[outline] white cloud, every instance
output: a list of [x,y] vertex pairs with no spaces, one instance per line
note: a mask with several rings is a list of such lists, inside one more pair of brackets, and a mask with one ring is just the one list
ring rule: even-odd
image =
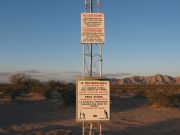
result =
[[119,73],[105,73],[104,76],[108,78],[113,78],[120,79],[132,76],[132,74],[130,73],[121,73],[117,72]]
[[9,77],[14,73],[8,72],[1,72],[0,75],[0,83],[8,83],[9,81]]
[[[0,82],[2,83],[9,82],[9,77],[14,74],[17,73],[24,73],[29,74],[32,78],[39,79],[41,81],[55,80],[59,80],[69,82],[71,82],[75,80],[81,76],[82,74],[81,72],[77,71],[69,71],[54,73],[44,73],[34,69],[29,69],[31,70],[27,70],[16,72],[4,72],[0,73]],[[106,78],[115,78],[120,79],[125,78],[133,75],[130,73],[105,73],[102,75]]]
[[29,70],[21,71],[19,72],[30,74],[35,74],[38,73],[36,74],[40,73],[41,73],[41,72],[35,69],[31,69]]

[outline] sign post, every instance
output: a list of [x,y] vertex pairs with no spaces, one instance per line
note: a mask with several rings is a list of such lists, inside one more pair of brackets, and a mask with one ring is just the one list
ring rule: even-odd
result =
[[[105,41],[104,20],[104,13],[100,13],[99,10],[99,0],[88,0],[84,0],[84,13],[81,13],[81,33],[82,53],[83,75],[76,83],[76,121],[82,123],[82,135],[94,135],[97,133],[98,135],[102,135],[102,127],[101,122],[105,122],[110,120],[110,81],[102,77],[102,47]],[[95,55],[93,48],[94,47],[98,47],[99,51]],[[99,73],[95,73],[94,71],[98,69],[97,64],[99,61]],[[95,62],[95,57],[97,57],[97,59]],[[96,5],[94,2],[96,1]]]

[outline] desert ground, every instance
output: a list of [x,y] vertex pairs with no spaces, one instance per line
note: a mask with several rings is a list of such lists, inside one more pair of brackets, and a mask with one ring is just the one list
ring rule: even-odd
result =
[[[40,96],[33,96],[30,98],[26,98],[26,100],[13,102],[1,101],[0,108],[0,135],[81,135],[81,123],[76,123],[75,118],[75,104],[65,105],[62,100],[58,99],[46,99]],[[164,107],[159,106],[155,105],[147,105],[147,98],[128,96],[125,94],[120,96],[117,94],[113,94],[115,95],[111,95],[111,121],[102,123],[103,135],[180,135],[180,108]]]

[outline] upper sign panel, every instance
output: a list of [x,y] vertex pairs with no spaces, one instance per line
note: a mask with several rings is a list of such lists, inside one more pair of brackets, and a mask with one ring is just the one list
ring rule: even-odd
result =
[[81,16],[81,43],[84,44],[103,44],[104,42],[104,14],[102,13],[82,13]]

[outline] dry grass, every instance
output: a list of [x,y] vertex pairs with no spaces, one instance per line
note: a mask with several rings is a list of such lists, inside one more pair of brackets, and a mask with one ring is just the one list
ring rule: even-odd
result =
[[[31,80],[29,77],[25,84],[24,85],[24,81],[21,85],[18,81],[18,84],[0,84],[0,98],[7,97],[7,96],[14,100],[18,99],[18,98],[23,96],[32,92],[46,97],[47,98],[62,98],[66,104],[74,104],[75,102],[75,90],[76,88],[74,83],[66,83],[62,81],[58,81],[52,80],[45,83],[41,83],[40,81],[36,80]],[[115,95],[119,97],[120,97],[124,95],[133,97],[138,98],[146,98],[149,100],[149,104],[151,105],[156,104],[161,106],[170,107],[168,106],[173,107],[173,106],[178,107],[180,103],[180,85],[111,85],[111,96]]]
[[[125,93],[130,96],[132,96],[138,98],[147,98],[149,101],[148,105],[156,105],[164,107],[179,107],[180,101],[180,85],[112,85],[111,87],[111,91],[112,95],[115,94],[122,95]],[[117,92],[118,90],[119,92],[119,93]]]

